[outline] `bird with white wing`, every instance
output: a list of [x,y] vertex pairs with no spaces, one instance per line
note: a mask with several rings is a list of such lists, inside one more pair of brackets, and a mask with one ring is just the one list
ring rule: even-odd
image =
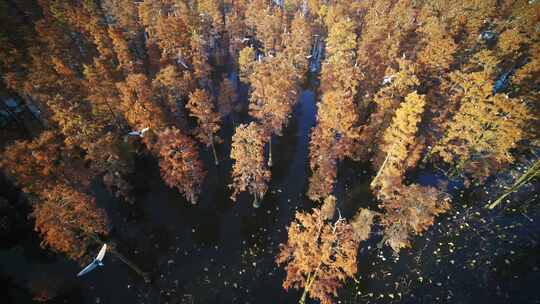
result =
[[102,261],[105,255],[107,248],[107,244],[104,244],[100,250],[98,254],[94,260],[77,274],[77,277],[79,277],[90,272],[99,266],[101,267],[105,265],[103,263]]
[[151,128],[147,127],[139,131],[132,131],[127,134],[127,135],[132,136],[138,136],[142,138],[144,137],[144,133],[146,133]]

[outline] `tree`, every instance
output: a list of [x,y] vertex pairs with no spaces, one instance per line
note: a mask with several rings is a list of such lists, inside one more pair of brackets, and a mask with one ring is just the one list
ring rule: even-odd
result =
[[161,68],[152,81],[152,87],[154,91],[161,99],[172,121],[179,127],[185,127],[187,124],[187,115],[183,106],[190,93],[197,87],[192,73],[186,70],[181,71],[176,66],[171,64]]
[[[162,109],[154,102],[151,87],[147,77],[143,74],[131,74],[122,82],[116,84],[121,94],[121,110],[129,125],[133,130],[140,130],[147,127],[156,132],[165,127],[167,123]],[[152,143],[149,143],[145,137],[147,148],[152,149]]]
[[186,21],[176,15],[162,16],[158,16],[156,27],[156,37],[157,43],[163,53],[161,55],[163,59],[174,59],[178,56],[185,58],[189,51],[190,35]]
[[116,58],[118,62],[118,69],[126,75],[137,72],[137,68],[138,64],[134,56],[130,50],[129,44],[127,40],[126,35],[123,28],[115,27],[110,26],[108,29],[109,36],[111,37],[111,41],[113,49],[116,55]]
[[372,156],[372,162],[376,168],[381,164],[386,155],[382,150],[378,149],[383,140],[384,132],[391,123],[395,111],[403,101],[405,96],[415,89],[421,83],[417,76],[419,68],[414,62],[405,58],[401,58],[396,61],[398,61],[399,69],[390,68],[385,72],[390,83],[380,88],[373,98],[372,102],[375,108],[369,117],[367,123],[363,125],[358,138],[358,150],[354,158],[363,159],[367,159]]
[[317,201],[331,194],[333,190],[334,183],[337,175],[337,157],[335,147],[335,143],[332,135],[319,125],[312,128],[309,149],[310,169],[312,170],[312,174],[309,179],[309,186],[307,194],[310,199],[314,201]]
[[[220,84],[219,91],[218,100],[217,98],[218,110],[222,119],[224,119],[238,110],[239,105],[236,104],[238,97],[236,93],[236,89],[232,81],[225,77],[224,77]],[[234,124],[234,116],[233,119],[233,126]]]
[[397,253],[403,248],[410,246],[410,241],[411,235],[420,235],[433,225],[435,217],[447,211],[450,207],[450,198],[444,193],[432,187],[427,187],[415,184],[408,186],[401,186],[396,189],[397,195],[384,201],[382,205],[385,211],[381,217],[381,223],[384,228],[384,235],[383,240]]
[[91,176],[85,168],[83,161],[72,148],[65,146],[61,137],[56,133],[49,131],[45,131],[38,137],[30,141],[17,141],[7,147],[3,153],[0,161],[0,165],[10,177],[14,179],[16,183],[25,193],[40,197],[44,197],[50,188],[54,187],[59,182],[68,184],[75,188],[83,188],[89,185],[91,180]]
[[362,87],[365,93],[365,97],[369,100],[379,89],[384,77],[391,74],[386,73],[389,68],[394,67],[397,60],[406,52],[414,52],[414,45],[406,48],[407,38],[411,37],[417,24],[415,17],[417,15],[416,6],[407,1],[388,1],[375,0],[362,2],[365,14],[361,20],[362,24],[362,34],[359,38],[357,52],[357,62],[360,69],[362,71],[359,86]]
[[269,5],[268,1],[262,0],[256,0],[250,2],[246,10],[245,24],[255,35],[262,44],[265,55],[275,54],[281,50],[282,43],[281,40],[282,39],[281,34],[284,30],[284,28],[287,23],[282,9],[276,6]]
[[225,19],[224,0],[200,0],[198,3],[198,11],[208,18],[210,23],[212,27],[213,34],[217,35],[223,32],[225,28]]
[[99,55],[101,57],[107,60],[112,60],[114,57],[114,53],[111,40],[108,34],[108,30],[105,22],[103,13],[96,3],[89,1],[81,3],[70,2],[59,3],[61,2],[51,3],[49,7],[56,19],[66,23],[72,28],[77,30],[85,36],[87,40],[91,43]]
[[224,0],[224,7],[229,8],[225,10],[225,35],[228,39],[228,51],[235,67],[238,67],[239,52],[244,46],[242,39],[248,34],[249,30],[245,23],[245,14],[249,1],[245,0]]
[[138,22],[138,15],[137,4],[132,1],[126,0],[103,0],[102,3],[103,10],[106,15],[115,22],[115,26],[124,30],[129,40],[134,40],[137,36],[140,30],[141,30],[140,25]]
[[271,138],[273,134],[282,135],[282,130],[287,123],[293,107],[297,100],[296,83],[297,85],[296,76],[284,57],[280,56],[267,59],[256,65],[253,72],[250,77],[251,91],[249,109],[249,114],[259,121],[267,137],[269,138],[269,156],[268,165],[272,166]]
[[39,203],[34,204],[34,209],[32,215],[35,219],[35,228],[44,239],[42,245],[51,247],[54,250],[66,254],[69,258],[80,261],[87,253],[88,246],[95,242],[94,238],[100,235],[106,236],[109,232],[107,216],[103,210],[96,207],[94,199],[86,194],[60,183],[47,191],[43,201]]
[[[455,165],[460,171],[472,175],[474,180],[483,180],[495,170],[506,164],[512,163],[514,159],[511,153],[512,149],[516,147],[519,142],[527,137],[527,123],[532,117],[528,108],[519,100],[500,93],[492,95],[493,82],[484,71],[465,74],[460,72],[453,75],[452,80],[459,89],[458,94],[461,105],[449,124],[446,132],[439,142],[434,146],[432,152],[442,157],[445,162]],[[478,166],[485,168],[488,171],[479,171]]]
[[[149,0],[145,0],[138,5],[138,15],[139,23],[143,26],[146,33],[150,39],[154,39],[156,32],[156,28],[158,20],[163,16],[161,9],[162,3],[157,2]],[[161,22],[166,22],[167,19],[161,19]]]
[[265,165],[264,158],[264,145],[263,134],[260,126],[253,121],[248,125],[244,124],[240,124],[236,129],[232,139],[231,158],[234,162],[232,172],[233,183],[229,187],[233,188],[233,192],[231,199],[235,201],[239,193],[247,190],[250,194],[254,196],[253,206],[257,209],[260,205],[260,201],[268,189],[267,183],[269,182],[271,174]]
[[381,150],[386,152],[386,157],[371,185],[372,187],[377,189],[378,194],[383,200],[391,197],[396,185],[400,185],[402,183],[407,165],[406,161],[414,146],[418,129],[418,125],[421,120],[426,101],[424,95],[418,95],[415,91],[406,96],[405,101],[399,108],[396,113],[391,125],[384,133],[384,141]]
[[190,116],[197,118],[198,122],[198,127],[196,133],[197,138],[207,147],[212,147],[215,165],[219,165],[219,161],[217,155],[215,145],[215,140],[220,141],[220,138],[216,134],[219,130],[221,126],[221,120],[218,112],[214,111],[214,105],[211,98],[204,90],[198,89],[191,93],[186,107],[190,110]]
[[256,63],[256,52],[254,48],[250,47],[244,47],[239,53],[238,61],[239,67],[239,74],[240,80],[244,82],[248,82],[250,76],[253,72],[254,67]]
[[423,40],[424,46],[422,50],[418,54],[418,62],[429,69],[439,70],[443,71],[448,70],[454,59],[454,55],[457,49],[457,45],[447,30],[443,21],[433,16],[431,16],[426,18],[421,27],[416,30],[424,36]]
[[117,77],[106,62],[100,58],[94,58],[94,62],[93,65],[85,65],[84,68],[83,73],[85,77],[84,84],[89,94],[87,98],[91,105],[93,117],[99,120],[102,125],[108,125],[111,121],[116,124],[119,124],[119,119],[117,115],[120,111],[120,100],[116,83]]
[[[425,96],[412,92],[405,97],[405,101],[396,112],[391,124],[384,132],[384,142],[380,150],[386,152],[386,157],[375,177],[372,181],[371,186],[376,192],[384,212],[380,217],[381,223],[385,229],[384,241],[397,253],[402,248],[410,246],[410,236],[414,234],[420,234],[432,225],[435,217],[449,209],[449,197],[444,193],[432,187],[425,187],[414,184],[409,186],[404,185],[405,172],[408,167],[413,166],[418,159],[416,148],[418,125],[421,120],[426,102]],[[363,217],[371,221],[366,213]],[[412,162],[410,157],[415,158]]]
[[184,194],[187,200],[193,204],[196,204],[206,172],[204,171],[202,162],[201,162],[193,140],[187,136],[183,134],[177,128],[167,128],[159,133],[156,148],[160,157],[159,164],[162,177],[166,184],[170,187],[174,187]]
[[323,64],[321,78],[321,89],[323,93],[321,101],[318,105],[317,118],[317,124],[311,133],[310,146],[310,166],[312,173],[309,184],[308,195],[312,200],[319,200],[331,194],[335,180],[338,160],[348,156],[352,156],[353,144],[354,140],[358,135],[358,130],[356,126],[358,119],[357,107],[354,102],[359,70],[354,66],[356,43],[355,25],[353,21],[342,16],[334,22],[328,24],[329,32],[327,42],[327,58]]
[[[91,106],[85,99],[88,93],[83,81],[78,76],[77,65],[70,60],[76,60],[67,55],[50,56],[49,50],[53,53],[62,52],[56,49],[64,46],[56,44],[64,41],[48,41],[48,48],[38,47],[29,49],[30,63],[28,67],[28,74],[23,85],[23,92],[37,102],[44,111],[48,121],[56,126],[63,135],[67,145],[80,147],[84,149],[98,137],[104,127],[92,114]],[[61,35],[55,29],[40,23],[40,37],[51,35]]]
[[[285,50],[284,51],[285,55],[289,60],[290,64],[297,70],[299,75],[304,75],[308,70],[308,65],[309,63],[308,56],[312,46],[313,40],[313,31],[312,26],[308,21],[305,16],[298,12],[297,12],[291,22],[290,28],[290,32],[284,37],[283,42]],[[302,79],[305,77],[299,77]]]
[[[84,262],[94,257],[94,251],[90,257],[88,251],[94,245],[103,243],[101,239],[109,234],[109,221],[106,213],[95,205],[95,199],[82,192],[63,183],[59,183],[48,191],[41,201],[34,201],[32,216],[35,220],[35,229],[43,238],[42,245],[64,254],[75,261]],[[113,241],[109,241],[109,251],[137,273],[148,283],[150,282],[149,276],[116,249],[116,245]]]
[[210,76],[212,72],[212,67],[209,63],[208,50],[208,43],[207,38],[200,35],[194,35],[191,39],[191,61],[193,68],[193,72],[194,76],[198,81],[200,86],[207,89],[210,85]]
[[330,205],[335,204],[335,200],[330,197],[321,208],[314,208],[311,213],[296,212],[295,219],[288,228],[288,239],[286,244],[280,244],[280,251],[276,258],[276,263],[280,265],[284,264],[288,275],[283,283],[284,289],[295,288],[305,288],[299,303],[304,303],[307,296],[318,299],[323,303],[332,303],[332,297],[337,295],[337,290],[344,282],[348,278],[352,277],[357,271],[357,255],[360,239],[356,237],[353,227],[344,219],[340,217],[333,222],[333,212],[324,212],[320,210],[334,209]]

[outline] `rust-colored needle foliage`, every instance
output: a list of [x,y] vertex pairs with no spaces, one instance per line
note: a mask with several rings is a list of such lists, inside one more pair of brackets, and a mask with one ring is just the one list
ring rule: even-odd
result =
[[238,61],[239,67],[239,75],[240,79],[244,82],[248,82],[254,68],[256,59],[256,53],[254,48],[250,47],[244,47],[239,53]]
[[42,245],[51,247],[54,250],[65,254],[72,259],[80,261],[85,255],[87,250],[87,246],[94,243],[97,236],[108,234],[108,222],[107,217],[104,211],[96,207],[94,198],[63,184],[59,184],[48,190],[42,202],[35,203],[32,215],[35,219],[35,229],[42,235],[43,239]]
[[215,163],[218,164],[217,154],[215,148],[215,142],[221,140],[215,134],[218,132],[221,126],[221,119],[219,113],[214,109],[214,105],[210,96],[203,90],[198,89],[189,95],[189,100],[186,107],[190,110],[190,116],[197,118],[198,124],[196,135],[200,142],[204,144],[207,147],[212,147]]
[[236,103],[238,96],[236,93],[234,85],[232,81],[225,77],[220,83],[218,99],[218,110],[223,120],[234,112],[235,112],[238,106],[237,107]]
[[322,99],[318,106],[317,119],[317,124],[313,129],[310,141],[310,166],[312,173],[309,183],[308,196],[313,200],[319,200],[331,194],[335,180],[338,160],[351,155],[353,139],[357,137],[357,132],[355,125],[359,119],[354,101],[356,92],[358,69],[354,66],[356,42],[355,23],[343,16],[334,23],[329,24],[328,51],[328,56],[323,65],[321,79],[321,87],[323,91]]
[[56,183],[68,183],[76,187],[84,187],[89,185],[91,177],[88,173],[81,158],[77,157],[77,153],[71,149],[65,147],[60,136],[52,132],[48,131],[43,133],[32,141],[18,141],[8,146],[1,156],[0,165],[10,177],[14,179],[17,183],[26,193],[41,196],[45,195]]
[[[306,296],[317,299],[326,304],[333,303],[333,297],[337,296],[337,289],[344,283],[346,279],[352,277],[357,271],[357,252],[360,239],[357,238],[352,226],[342,218],[332,223],[332,217],[328,216],[328,212],[322,212],[320,208],[315,208],[310,212],[297,212],[294,220],[288,228],[288,240],[286,244],[281,244],[279,253],[276,258],[276,263],[286,265],[287,276],[283,284],[284,289],[295,288],[304,288],[304,293],[299,303],[304,303]],[[332,204],[333,200],[326,200],[325,204]],[[322,207],[327,211],[331,207]]]
[[368,239],[371,232],[371,228],[373,223],[374,217],[379,214],[374,212],[367,209],[361,208],[351,220],[351,225],[355,234],[355,237],[361,241]]
[[[443,193],[435,188],[416,185],[407,186],[403,184],[405,172],[410,163],[418,161],[415,152],[415,144],[418,125],[421,119],[426,101],[424,96],[414,92],[407,95],[404,102],[397,111],[391,125],[384,133],[384,142],[382,149],[387,155],[371,185],[377,193],[377,197],[382,201],[381,206],[385,211],[381,216],[381,223],[385,228],[384,241],[397,253],[402,248],[410,246],[410,236],[420,234],[432,225],[436,216],[446,211],[449,207],[449,198]],[[411,161],[411,157],[416,160]]]
[[187,136],[183,134],[176,128],[168,128],[158,134],[157,149],[160,159],[159,164],[162,177],[165,182],[168,186],[176,188],[183,193],[187,200],[193,204],[197,202],[198,196],[201,190],[202,183],[206,174],[203,168],[202,162],[199,160],[199,156],[193,140]]
[[253,72],[249,78],[252,90],[250,98],[249,113],[260,122],[263,128],[270,134],[274,134],[281,135],[283,127],[287,124],[289,115],[292,111],[292,107],[296,102],[296,94],[295,87],[296,83],[294,73],[288,68],[288,64],[283,57],[274,57],[256,65]]
[[[461,105],[451,121],[443,138],[438,142],[432,151],[442,157],[444,161],[455,165],[466,173],[472,175],[473,179],[482,181],[496,169],[514,161],[510,151],[522,140],[527,136],[527,123],[532,117],[530,111],[519,99],[511,98],[503,94],[491,95],[493,83],[485,72],[475,72],[470,74],[456,73],[453,77],[453,81],[461,88],[459,93],[461,100]],[[478,170],[479,166],[488,170]]]
[[379,197],[383,199],[391,197],[395,186],[401,184],[406,170],[407,159],[413,150],[419,123],[421,119],[425,104],[425,97],[414,92],[407,95],[404,102],[397,111],[391,125],[384,133],[384,141],[382,149],[387,155],[385,161],[381,166],[377,175],[372,182],[372,187],[376,189]]
[[308,196],[312,200],[316,201],[332,193],[335,180],[337,173],[337,158],[332,134],[328,134],[322,127],[316,126],[313,130],[311,135],[309,152],[310,163],[310,167],[313,173],[309,180]]
[[244,124],[239,125],[236,129],[232,139],[231,158],[234,162],[232,172],[233,183],[229,186],[234,190],[231,199],[236,200],[239,193],[247,190],[250,194],[254,196],[254,206],[258,206],[260,198],[261,200],[268,188],[267,184],[270,179],[271,173],[266,167],[264,155],[264,142],[261,128],[257,123],[253,122],[248,125]]
[[120,106],[123,113],[128,123],[133,129],[138,130],[148,127],[154,130],[158,130],[166,125],[163,109],[159,108],[152,98],[152,93],[151,86],[147,77],[143,74],[130,74],[124,82],[117,84],[118,88],[121,93],[122,100]]
[[450,199],[446,194],[432,187],[426,187],[414,184],[409,186],[401,186],[396,190],[397,194],[390,199],[383,201],[382,206],[386,212],[381,217],[381,223],[384,228],[384,241],[397,253],[401,248],[410,247],[410,241],[411,235],[420,235],[431,226],[433,225],[435,217],[447,211],[450,207]]

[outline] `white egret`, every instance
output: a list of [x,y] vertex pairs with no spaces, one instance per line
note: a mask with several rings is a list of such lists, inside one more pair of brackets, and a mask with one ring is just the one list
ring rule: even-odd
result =
[[148,131],[150,129],[147,127],[139,131],[132,131],[128,133],[128,135],[133,136],[138,136],[142,138],[144,137],[144,133]]
[[104,265],[102,261],[104,257],[106,252],[107,246],[105,243],[100,250],[98,254],[94,260],[76,275],[79,277],[85,274],[90,272],[99,266],[104,266]]

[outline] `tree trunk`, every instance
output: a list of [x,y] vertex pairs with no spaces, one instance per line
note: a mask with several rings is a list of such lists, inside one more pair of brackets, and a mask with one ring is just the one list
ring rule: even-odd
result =
[[119,129],[119,130],[123,130],[122,129],[116,116],[108,100],[105,100],[105,102],[110,113],[113,120]]
[[259,208],[261,206],[258,195],[257,193],[254,194],[253,207],[255,208]]
[[214,158],[214,162],[217,167],[219,164],[219,162],[215,146],[214,141],[212,138],[211,141],[212,139],[211,144],[212,150]]
[[390,154],[391,153],[387,153],[387,155],[383,163],[377,173],[375,177],[372,181],[371,183],[371,187],[372,187],[376,184],[375,183],[379,177],[387,162],[389,158]]
[[299,304],[304,304],[311,284],[311,272],[308,276],[307,283],[303,291],[301,298],[299,300]]
[[306,284],[304,288],[304,290],[301,297],[299,301],[299,304],[304,304],[310,289],[312,285],[315,280],[319,270],[322,264],[322,261],[318,266],[316,270],[312,273],[309,274],[307,280],[306,279]]
[[272,167],[273,163],[272,156],[272,137],[270,134],[269,145],[269,155],[268,166],[271,167]]
[[488,209],[492,210],[504,200],[508,196],[512,193],[518,190],[524,185],[531,181],[540,175],[540,160],[537,160],[528,170],[519,177],[511,187],[496,200],[492,203],[486,206]]

